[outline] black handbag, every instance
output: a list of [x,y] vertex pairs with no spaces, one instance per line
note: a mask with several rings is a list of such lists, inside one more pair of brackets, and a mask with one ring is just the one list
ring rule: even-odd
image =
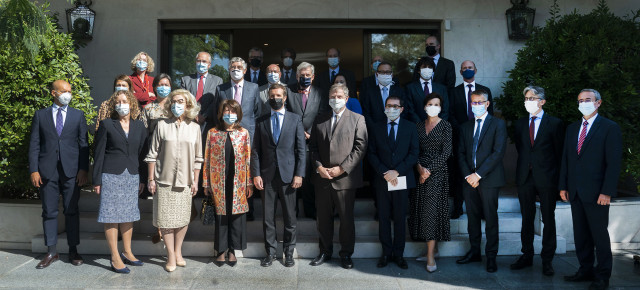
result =
[[210,197],[202,200],[201,220],[204,225],[212,225],[214,224],[215,216],[215,205],[213,200],[214,199]]

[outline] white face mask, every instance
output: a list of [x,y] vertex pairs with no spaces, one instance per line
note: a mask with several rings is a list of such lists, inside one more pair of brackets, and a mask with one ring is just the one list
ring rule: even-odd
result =
[[339,112],[346,104],[346,100],[344,99],[337,98],[333,99],[329,99],[329,104],[331,108],[332,108],[334,112]]
[[287,57],[283,59],[283,65],[286,67],[291,67],[293,63],[293,59],[289,57]]
[[271,72],[267,74],[267,79],[270,84],[272,84],[279,83],[280,79],[280,74]]
[[121,116],[125,116],[129,114],[130,109],[129,104],[116,104],[115,109],[117,113]]
[[479,105],[472,105],[472,111],[475,117],[478,118],[482,116],[486,113],[486,106],[483,104]]
[[533,115],[534,114],[539,110],[538,103],[538,101],[525,101],[524,104],[525,108],[527,112]]
[[399,117],[401,113],[401,109],[399,108],[385,108],[385,110],[384,112],[388,119],[392,121],[395,121]]
[[385,86],[389,85],[392,81],[392,75],[383,75],[377,74],[377,79],[380,85]]
[[585,102],[583,103],[579,103],[579,110],[583,115],[584,116],[588,116],[592,114],[596,110],[594,102]]
[[171,105],[171,110],[173,114],[177,117],[179,117],[184,113],[185,109],[185,105],[183,104],[181,104],[175,103]]
[[441,107],[439,106],[426,106],[425,108],[425,112],[426,112],[428,116],[433,117],[438,116],[441,111]]
[[236,70],[232,70],[230,74],[231,78],[235,81],[237,81],[241,80],[244,76],[242,71],[237,69]]
[[64,106],[68,105],[70,102],[72,98],[72,94],[68,92],[65,92],[58,96],[58,99],[60,103]]
[[420,73],[421,78],[425,80],[430,80],[433,75],[433,69],[431,68],[421,68]]

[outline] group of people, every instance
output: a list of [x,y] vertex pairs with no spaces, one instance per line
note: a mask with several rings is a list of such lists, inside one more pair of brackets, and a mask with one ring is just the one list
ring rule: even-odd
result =
[[[294,67],[296,52],[290,48],[282,49],[282,65],[272,64],[262,69],[263,51],[252,47],[246,61],[239,57],[229,59],[229,83],[210,73],[212,58],[208,52],[197,53],[195,60],[196,73],[181,78],[181,88],[173,90],[171,77],[163,73],[153,78],[154,62],[146,52],[138,53],[131,62],[132,75],[119,75],[114,82],[114,94],[100,106],[96,128],[92,184],[100,199],[98,222],[103,223],[111,254],[111,267],[117,273],[129,273],[127,265],[142,266],[131,250],[132,222],[139,220],[138,195],[147,190],[153,197],[153,224],[158,228],[167,249],[166,271],[186,266],[181,249],[192,215],[192,199],[199,191],[211,199],[215,212],[215,265],[236,265],[235,250],[246,249],[246,220],[254,220],[252,196],[260,191],[266,256],[259,264],[268,268],[276,259],[275,211],[279,200],[284,218],[284,266],[295,265],[297,195],[301,196],[305,215],[316,219],[320,253],[309,264],[316,267],[333,258],[334,212],[339,216],[340,265],[352,269],[355,241],[354,208],[356,192],[368,179],[375,198],[382,255],[376,265],[383,268],[392,262],[404,269],[408,268],[404,253],[407,222],[411,239],[426,242],[426,255],[417,259],[426,262],[426,271],[436,272],[437,242],[451,240],[449,219],[461,216],[465,201],[471,250],[456,263],[481,262],[481,220],[486,220],[486,271],[497,272],[496,256],[499,248],[498,194],[505,181],[503,159],[507,144],[506,123],[493,115],[491,90],[475,82],[477,68],[472,60],[461,62],[462,84],[455,86],[454,62],[441,56],[437,37],[426,38],[426,57],[419,58],[414,72],[415,80],[402,87],[394,76],[393,65],[376,55],[370,64],[374,74],[362,80],[358,93],[354,73],[340,66],[340,50],[334,47],[326,51],[328,70],[317,74],[314,65],[304,61]],[[515,270],[532,266],[535,204],[538,195],[544,227],[542,257],[544,275],[554,275],[552,261],[556,248],[554,213],[557,198],[571,202],[577,254],[581,265],[577,274],[564,278],[569,281],[594,280],[595,287],[606,287],[611,273],[611,253],[607,229],[610,198],[615,196],[622,149],[619,125],[597,114],[603,99],[596,90],[584,89],[576,98],[584,119],[565,128],[562,121],[545,113],[543,107],[547,101],[543,87],[529,86],[523,90],[524,108],[530,114],[516,122],[517,184],[522,216],[522,254],[510,268]],[[45,268],[57,259],[57,203],[62,195],[71,263],[78,265],[84,263],[76,248],[79,243],[78,206],[79,188],[88,182],[89,155],[86,121],[82,112],[68,106],[72,98],[72,87],[63,79],[52,83],[53,106],[35,112],[30,143],[30,167],[32,184],[40,189],[43,205],[43,223],[48,254],[36,267]],[[454,198],[453,212],[449,212],[449,190]],[[124,251],[118,251],[118,231],[123,241]],[[594,246],[599,264],[594,266]]]

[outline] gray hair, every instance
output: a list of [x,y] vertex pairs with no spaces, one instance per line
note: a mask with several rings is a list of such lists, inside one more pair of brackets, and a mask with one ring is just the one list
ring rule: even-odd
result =
[[234,57],[229,60],[229,62],[228,67],[230,68],[233,63],[240,62],[242,65],[244,70],[248,69],[247,68],[247,64],[242,58],[238,57]]
[[349,91],[346,85],[342,84],[335,84],[330,87],[329,94],[333,93],[333,92],[338,90],[342,90],[345,96],[348,97],[349,95]]
[[530,85],[531,86],[527,86],[523,91],[523,95],[525,95],[526,97],[527,92],[531,91],[534,95],[538,97],[542,100],[545,100],[545,92],[543,88],[538,86],[534,86]]
[[315,74],[315,69],[313,65],[307,62],[303,62],[298,65],[296,73],[299,74],[301,70],[307,69],[311,69],[312,74]]
[[479,89],[472,92],[472,95],[482,96],[484,100],[484,101],[488,101],[488,93],[485,91],[481,89]]
[[596,101],[601,100],[601,96],[600,94],[597,90],[593,89],[582,89],[580,93],[585,92],[590,92],[594,94]]
[[209,53],[205,51],[200,51],[202,52],[198,52],[196,55],[195,59],[197,60],[199,54],[203,53],[207,55],[208,55],[209,61],[212,62],[213,60],[213,59],[210,53]]

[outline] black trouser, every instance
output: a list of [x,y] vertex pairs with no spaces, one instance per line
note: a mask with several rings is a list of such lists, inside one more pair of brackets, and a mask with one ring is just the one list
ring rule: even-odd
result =
[[70,177],[64,176],[64,172],[61,163],[58,161],[57,169],[52,177],[42,178],[43,183],[40,188],[40,192],[42,203],[42,212],[44,236],[46,246],[52,246],[57,245],[58,231],[58,208],[60,195],[62,195],[68,246],[75,246],[79,244],[79,212],[78,208],[79,194],[79,188],[76,182],[76,176]]
[[527,179],[524,184],[518,187],[518,195],[522,217],[521,239],[523,255],[530,259],[534,254],[533,240],[534,242],[534,224],[536,209],[536,194],[538,194],[540,199],[540,210],[543,223],[544,224],[541,257],[543,262],[550,263],[554,256],[557,247],[555,217],[556,199],[558,193],[557,189],[546,184],[535,184],[532,173],[530,169]]
[[229,249],[238,250],[244,250],[246,247],[246,236],[245,232],[246,226],[246,216],[244,213],[240,214],[232,214],[233,206],[233,183],[232,178],[227,178],[225,186],[225,199],[226,215],[215,215],[215,238],[214,248],[218,255]]
[[346,256],[351,256],[354,250],[355,240],[354,208],[355,198],[355,189],[339,190],[334,190],[330,183],[324,186],[318,185],[315,190],[323,194],[316,194],[317,218],[317,227],[319,234],[319,246],[321,252],[331,256],[333,252],[333,245],[334,223],[333,213],[335,208],[338,213],[340,222],[339,237],[341,248],[339,254],[341,257]]
[[292,255],[294,251],[296,242],[296,227],[297,223],[296,216],[296,189],[292,188],[290,183],[283,183],[278,169],[276,168],[273,180],[269,181],[263,180],[265,190],[261,191],[263,212],[263,228],[265,243],[265,248],[267,255],[276,255],[277,239],[276,223],[275,219],[278,199],[280,199],[282,209],[284,224],[284,235],[283,239],[284,253],[287,255]]
[[466,181],[463,185],[463,191],[468,218],[468,231],[472,254],[478,254],[482,253],[480,249],[482,236],[481,225],[481,221],[484,216],[486,223],[485,232],[487,243],[486,241],[485,253],[488,258],[495,258],[498,252],[499,238],[498,213],[497,215],[499,187],[484,187],[481,185],[473,189]]
[[[593,273],[597,279],[607,280],[610,278],[612,269],[612,256],[609,233],[607,228],[609,221],[609,205],[603,206],[596,203],[585,203],[576,195],[574,199],[570,202],[571,206],[576,254],[578,258],[580,265],[579,271],[583,273]],[[594,267],[594,263],[597,256],[598,264]]]
[[311,181],[311,176],[318,173],[315,172],[316,168],[311,159],[311,155],[307,149],[306,160],[306,171],[302,186],[296,193],[302,198],[304,212],[306,217],[315,218],[316,214],[315,193],[315,188]]
[[[386,182],[381,182],[376,180],[375,184],[376,197],[378,206],[379,228],[379,237],[383,250],[383,255],[388,256],[402,257],[404,252],[406,236],[406,216],[408,201],[408,190],[388,191]],[[392,240],[391,225],[391,219],[392,215],[394,227]]]

